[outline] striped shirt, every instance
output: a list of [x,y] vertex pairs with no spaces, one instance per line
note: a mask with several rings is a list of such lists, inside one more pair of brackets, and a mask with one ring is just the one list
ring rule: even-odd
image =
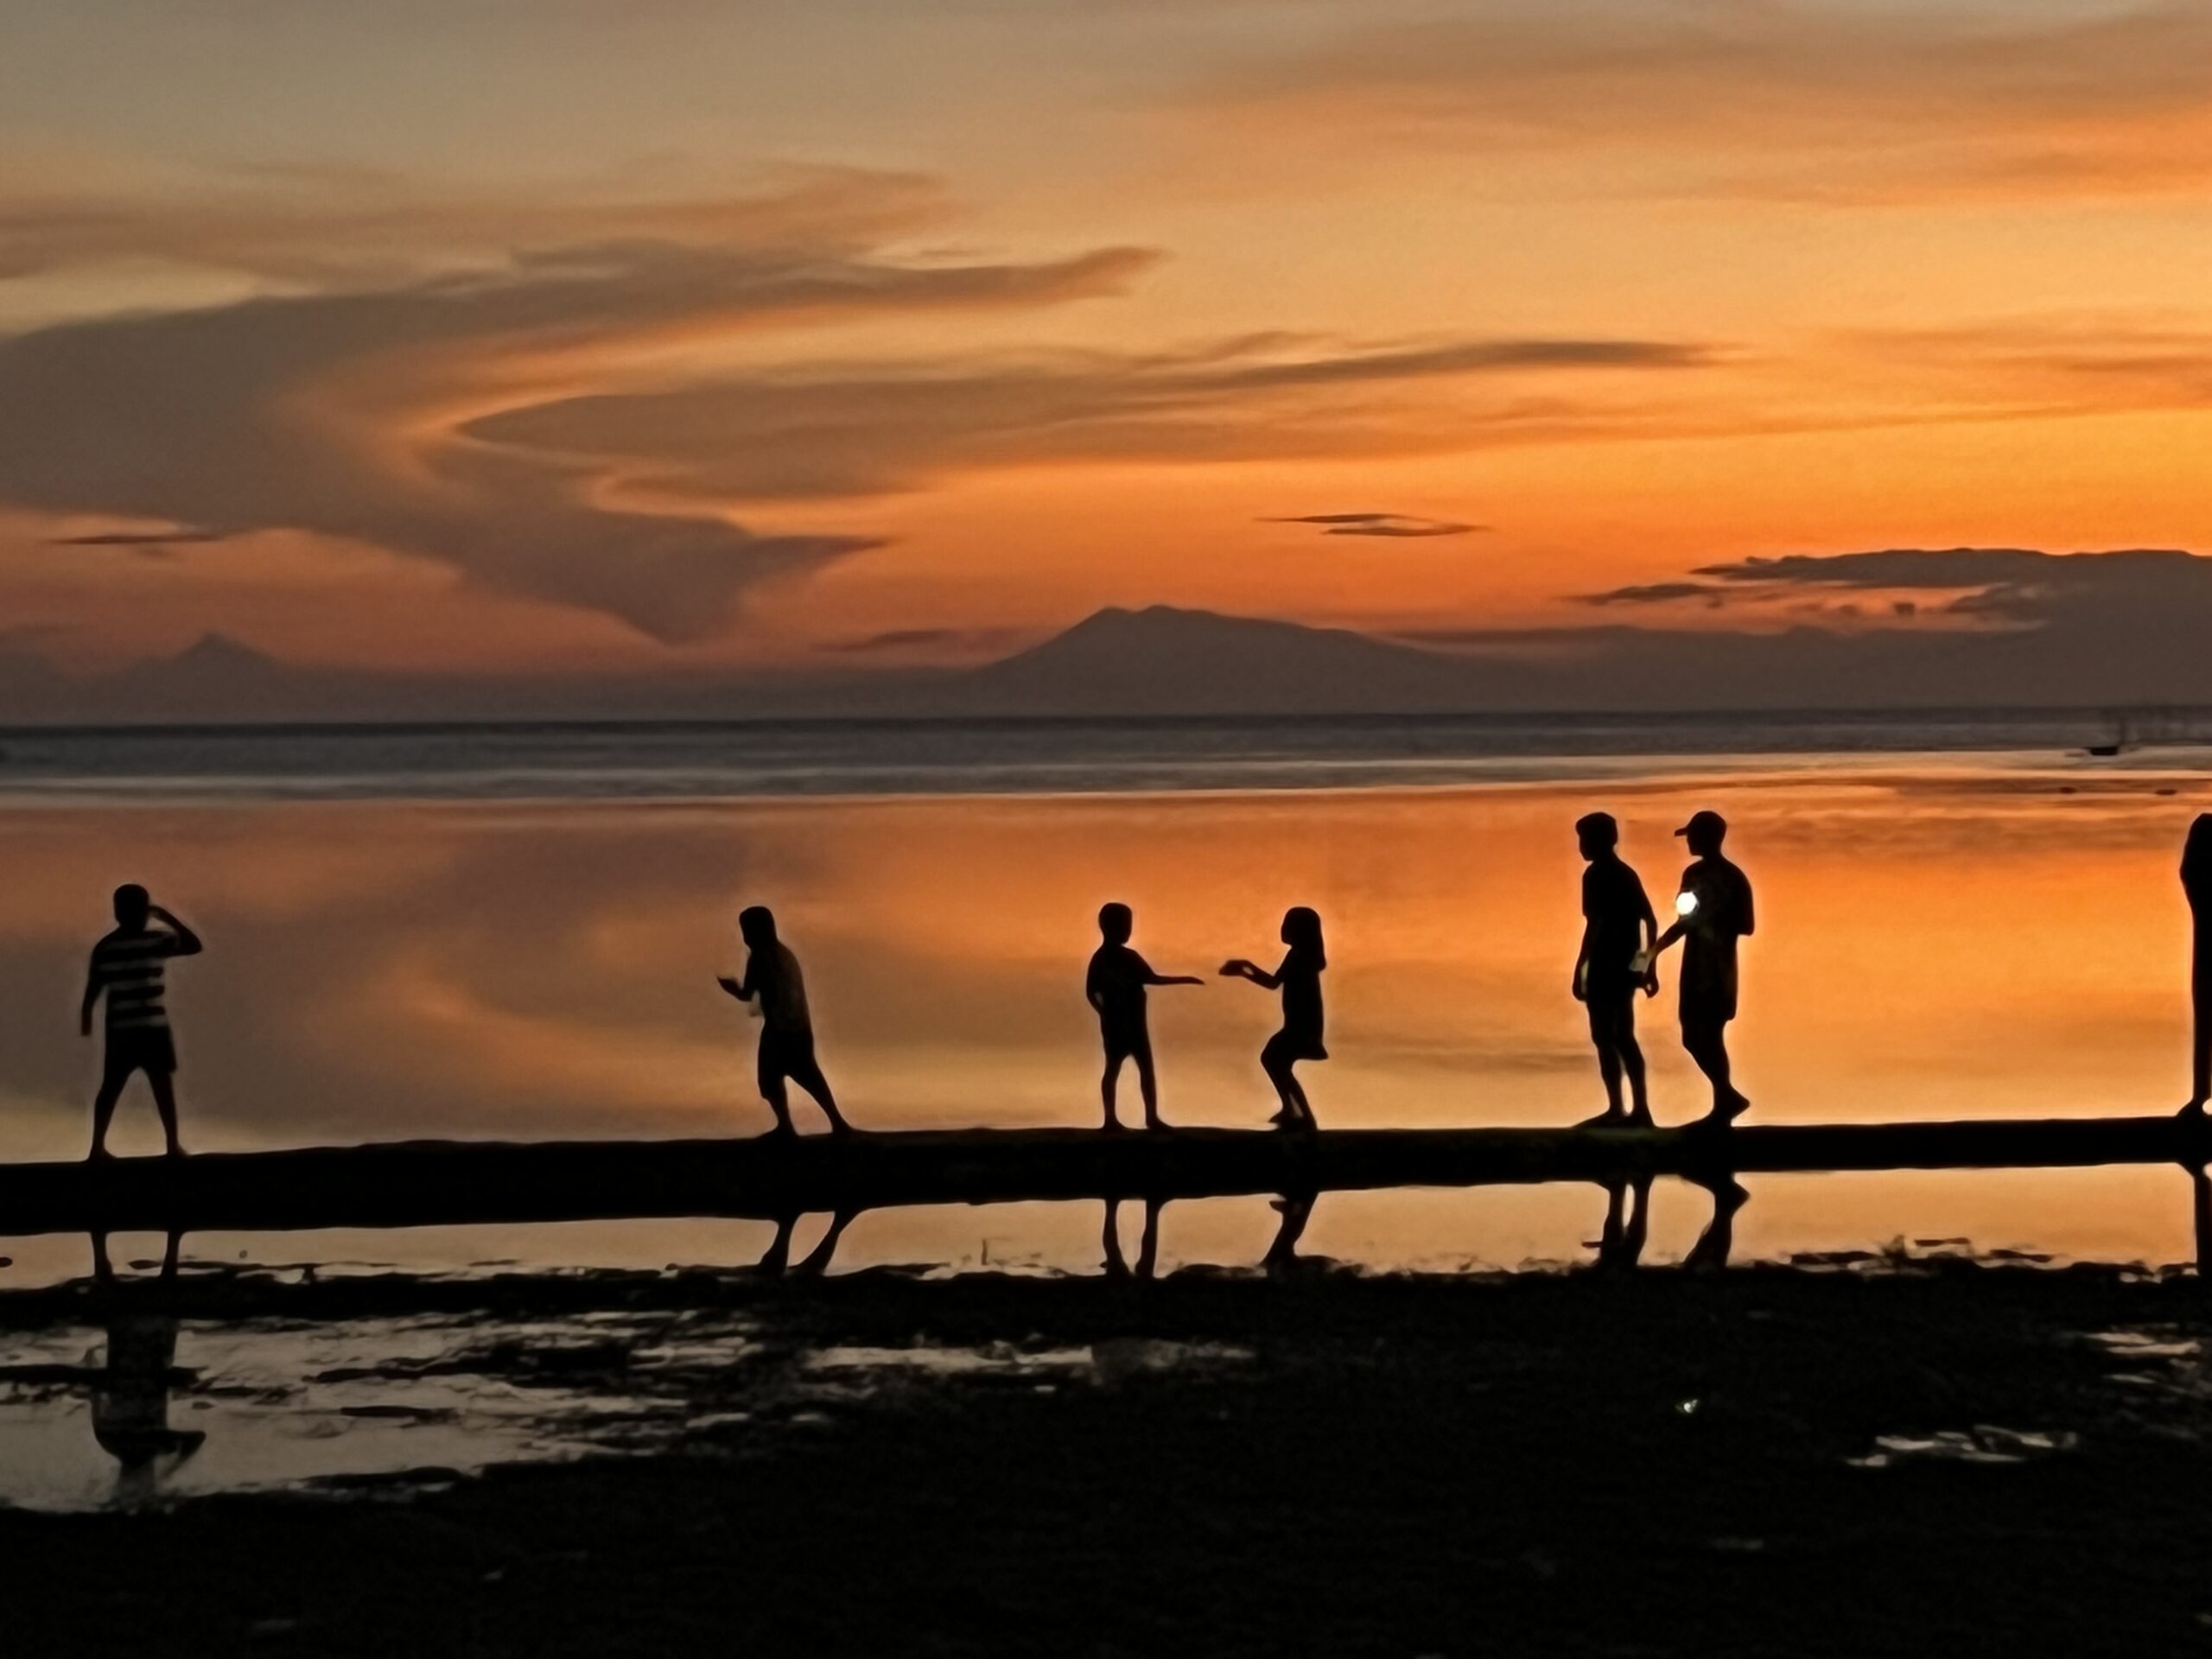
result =
[[92,982],[106,995],[106,1024],[108,1031],[168,1029],[168,1020],[163,1003],[165,960],[180,953],[180,941],[173,932],[155,928],[130,932],[119,929],[105,937],[93,950],[91,963]]

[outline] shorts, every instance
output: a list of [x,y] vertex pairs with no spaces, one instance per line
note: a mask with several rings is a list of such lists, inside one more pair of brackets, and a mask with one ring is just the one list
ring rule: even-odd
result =
[[1686,982],[1681,988],[1679,1006],[1679,1022],[1685,1030],[1715,1030],[1733,1020],[1737,1014],[1737,1000],[1734,985],[1695,985]]
[[1605,978],[1586,986],[1585,1001],[1591,1037],[1599,1046],[1611,1046],[1635,1038],[1635,1000],[1640,987],[1634,982]]
[[1142,1023],[1133,1027],[1101,1025],[1102,1046],[1108,1062],[1133,1058],[1141,1063],[1150,1063],[1151,1052],[1148,1030]]
[[171,1031],[166,1026],[111,1028],[106,1034],[105,1068],[111,1077],[126,1077],[134,1071],[143,1071],[150,1076],[172,1074],[176,1069],[176,1056]]
[[1262,1064],[1289,1063],[1302,1060],[1325,1060],[1329,1058],[1326,1049],[1318,1036],[1296,1033],[1286,1029],[1277,1033],[1264,1045],[1262,1054]]
[[798,1032],[765,1030],[760,1039],[757,1058],[757,1077],[764,1096],[770,1092],[772,1084],[816,1071],[813,1036],[810,1030]]

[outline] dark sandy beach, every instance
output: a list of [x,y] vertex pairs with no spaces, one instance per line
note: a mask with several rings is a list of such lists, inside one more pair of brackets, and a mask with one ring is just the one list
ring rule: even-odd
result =
[[[2107,1268],[1868,1263],[1478,1277],[1359,1276],[1306,1264],[1285,1278],[1190,1271],[1155,1282],[869,1273],[797,1284],[709,1273],[295,1284],[188,1274],[177,1291],[187,1319],[342,1322],[442,1306],[480,1319],[483,1340],[455,1363],[529,1387],[546,1381],[677,1401],[687,1427],[677,1439],[458,1479],[426,1473],[294,1494],[207,1497],[136,1515],[0,1513],[8,1652],[32,1655],[1176,1652],[1809,1654],[2194,1651],[2212,1643],[2212,1583],[2204,1576],[2212,1419],[2200,1347],[2210,1320],[2194,1277]],[[642,1375],[626,1341],[556,1347],[531,1338],[547,1319],[610,1308],[699,1338],[736,1319],[754,1335]],[[10,1295],[0,1319],[18,1329],[86,1321],[88,1287]],[[838,1351],[861,1356],[848,1382],[825,1389],[810,1366]]]

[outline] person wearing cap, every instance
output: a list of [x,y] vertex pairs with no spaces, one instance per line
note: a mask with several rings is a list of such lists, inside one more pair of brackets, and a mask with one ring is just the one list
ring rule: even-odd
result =
[[[1635,1034],[1634,1007],[1637,989],[1656,995],[1658,982],[1649,966],[1650,947],[1659,928],[1640,877],[1618,856],[1619,830],[1611,814],[1593,811],[1576,822],[1579,849],[1587,862],[1582,882],[1583,935],[1573,973],[1573,995],[1585,1004],[1608,1103],[1606,1110],[1583,1126],[1649,1127],[1652,1126],[1644,1060]],[[1624,1108],[1622,1083],[1626,1076],[1632,1106]]]
[[1684,1047],[1713,1085],[1713,1104],[1707,1122],[1724,1125],[1745,1113],[1751,1103],[1733,1084],[1724,1032],[1738,1008],[1738,939],[1754,932],[1753,893],[1745,874],[1721,853],[1727,826],[1719,812],[1700,810],[1677,833],[1697,857],[1683,873],[1675,921],[1658,939],[1654,957],[1680,939],[1686,943],[1679,982],[1680,1019]]

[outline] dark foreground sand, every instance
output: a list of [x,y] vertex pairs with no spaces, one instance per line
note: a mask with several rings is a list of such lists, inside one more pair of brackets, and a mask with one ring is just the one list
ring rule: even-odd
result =
[[[206,1499],[151,1516],[0,1516],[0,1651],[9,1655],[971,1653],[2162,1654],[2212,1649],[2212,1394],[2196,1350],[2209,1310],[2193,1278],[1959,1266],[1900,1273],[1748,1269],[1472,1280],[1183,1274],[1156,1283],[860,1275],[801,1286],[711,1276],[517,1281],[435,1291],[404,1283],[226,1289],[248,1312],[324,1318],[494,1294],[502,1320],[607,1300],[755,1310],[774,1337],[734,1361],[701,1360],[680,1379],[701,1421],[681,1452],[506,1469],[429,1492]],[[778,1391],[774,1376],[820,1347],[1011,1343],[1034,1349],[1103,1344],[1109,1364],[1073,1380],[1015,1372],[893,1380],[823,1403]],[[60,1294],[0,1309],[18,1321],[69,1317]],[[620,1387],[622,1354],[570,1359]],[[1184,1363],[1135,1338],[1215,1353]],[[2153,1351],[2098,1338],[2117,1330],[2158,1338]]]

